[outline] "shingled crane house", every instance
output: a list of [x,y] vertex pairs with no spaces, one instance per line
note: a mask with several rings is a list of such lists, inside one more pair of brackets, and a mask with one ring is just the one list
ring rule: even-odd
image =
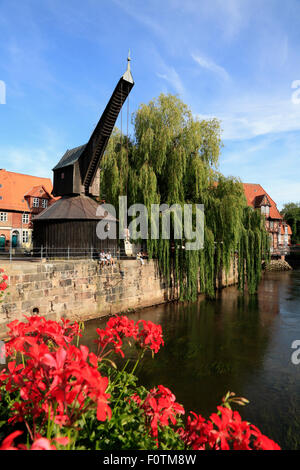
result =
[[[60,199],[54,204],[35,217],[33,221],[34,226],[33,239],[35,248],[43,247],[53,253],[67,248],[75,250],[84,249],[117,249],[117,240],[106,239],[102,240],[97,237],[96,230],[97,223],[105,217],[109,224],[117,223],[116,219],[110,214],[104,212],[99,204],[100,176],[99,164],[103,155],[120,111],[134,84],[130,69],[130,58],[128,58],[128,65],[126,71],[117,84],[111,97],[96,127],[87,143],[67,151],[53,169],[54,175],[53,189],[52,194]],[[100,214],[96,215],[97,208]]]

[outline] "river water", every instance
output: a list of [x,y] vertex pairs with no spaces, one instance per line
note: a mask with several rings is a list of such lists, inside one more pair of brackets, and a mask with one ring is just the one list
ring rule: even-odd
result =
[[[292,363],[291,356],[294,351],[291,347],[293,341],[300,340],[300,270],[287,272],[265,274],[257,295],[250,297],[239,293],[236,287],[230,287],[223,290],[214,302],[201,297],[194,303],[172,303],[140,311],[128,316],[136,320],[142,318],[162,325],[165,344],[153,360],[150,355],[144,359],[142,366],[137,372],[141,383],[147,387],[162,384],[170,388],[176,396],[178,402],[182,403],[187,411],[192,410],[207,417],[214,411],[228,390],[246,398],[251,402],[245,407],[236,407],[243,418],[258,426],[264,434],[275,440],[284,449],[300,449],[300,366]],[[92,347],[96,327],[103,327],[105,323],[103,319],[86,322],[84,343]]]

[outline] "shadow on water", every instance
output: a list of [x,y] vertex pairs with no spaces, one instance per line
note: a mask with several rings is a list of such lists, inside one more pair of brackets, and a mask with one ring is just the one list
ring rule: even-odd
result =
[[[225,288],[214,302],[201,297],[194,303],[172,303],[144,310],[129,316],[137,320],[141,318],[162,324],[165,345],[156,356],[154,360],[149,356],[144,359],[143,365],[137,373],[142,384],[148,387],[163,384],[171,389],[187,410],[193,410],[206,416],[215,410],[225,393],[229,390],[249,399],[250,403],[246,408],[238,408],[243,417],[257,425],[267,435],[275,440],[285,449],[300,449],[300,366],[293,365],[291,361],[291,344],[296,339],[300,339],[300,271],[266,274],[260,286],[258,294],[254,296],[243,295],[234,287]],[[93,320],[86,323],[85,343],[92,347],[96,328],[105,324],[102,320]]]

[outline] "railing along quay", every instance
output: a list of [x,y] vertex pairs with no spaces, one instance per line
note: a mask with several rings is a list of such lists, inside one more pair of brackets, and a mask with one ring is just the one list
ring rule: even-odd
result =
[[49,260],[62,259],[66,260],[77,259],[87,259],[100,260],[100,253],[104,252],[105,255],[109,254],[115,260],[136,258],[133,256],[128,256],[123,248],[118,249],[114,248],[101,250],[97,248],[91,247],[73,248],[67,247],[61,248],[41,247],[29,249],[15,248],[11,248],[7,250],[0,251],[0,261],[5,260],[13,261],[14,260],[25,260],[40,261],[45,259]]

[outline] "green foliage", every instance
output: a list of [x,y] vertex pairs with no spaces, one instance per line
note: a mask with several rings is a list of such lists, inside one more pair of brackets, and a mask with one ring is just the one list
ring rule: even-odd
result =
[[[268,258],[268,239],[260,213],[248,208],[241,182],[236,178],[222,176],[217,169],[222,144],[220,123],[217,119],[201,120],[194,118],[190,109],[177,96],[161,94],[157,99],[141,105],[133,117],[134,131],[134,139],[129,140],[116,131],[111,138],[102,163],[103,173],[101,191],[105,192],[105,199],[118,207],[117,196],[128,195],[128,204],[141,203],[147,206],[149,217],[151,204],[204,204],[205,212],[205,234],[204,250],[190,251],[183,249],[187,240],[179,240],[150,239],[151,224],[149,219],[149,235],[147,243],[148,256],[158,258],[161,274],[170,280],[172,276],[174,285],[178,283],[180,287],[180,298],[191,300],[196,298],[199,279],[202,292],[213,298],[216,290],[216,282],[223,270],[228,274],[234,254],[239,253],[239,285],[242,290],[247,282],[249,291],[254,294],[260,281],[262,258]],[[172,228],[175,221],[171,216]]]
[[[145,388],[136,386],[137,378],[126,372],[122,372],[116,371],[114,375],[111,369],[107,368],[105,373],[114,376],[114,385],[110,385],[108,392],[111,394],[110,402],[113,413],[111,419],[104,422],[99,422],[93,412],[86,413],[82,418],[80,423],[81,428],[76,440],[76,448],[96,450],[156,449],[155,442],[146,431],[143,413],[135,403],[129,400],[129,396],[137,393],[144,397],[148,394]],[[119,401],[117,409],[116,404],[121,393],[123,393],[123,399]]]
[[7,392],[4,386],[1,386],[0,389],[1,404],[0,409],[0,442],[11,432],[14,430],[13,426],[10,426],[6,423],[11,415],[11,408],[13,404],[18,398],[16,393],[11,393]]
[[[91,412],[84,415],[80,423],[82,427],[76,438],[76,449],[103,450],[157,450],[157,445],[155,440],[150,434],[145,421],[145,413],[130,397],[136,393],[144,400],[149,392],[143,386],[137,386],[137,377],[124,371],[114,371],[114,373],[108,367],[104,374],[114,374],[113,384],[109,386],[108,392],[111,394],[110,405],[113,411],[111,419],[104,422],[99,422],[94,413]],[[184,445],[175,429],[170,426],[160,428],[158,437],[161,449],[183,449]],[[182,420],[178,417],[177,422],[178,426],[182,424]],[[118,400],[122,393],[122,400]]]
[[285,221],[291,226],[292,232],[292,243],[296,244],[300,244],[300,204],[299,202],[297,203],[291,203],[285,204],[281,212],[283,216]]

